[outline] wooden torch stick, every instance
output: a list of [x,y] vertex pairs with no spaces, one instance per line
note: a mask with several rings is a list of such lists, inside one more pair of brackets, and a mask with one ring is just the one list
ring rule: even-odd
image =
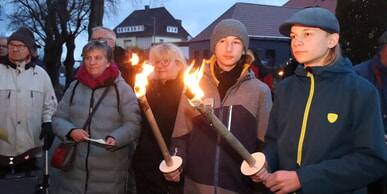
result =
[[143,67],[143,72],[136,75],[136,81],[134,89],[140,105],[147,119],[153,133],[163,156],[164,160],[160,163],[159,168],[163,173],[166,173],[174,171],[180,168],[182,163],[182,159],[177,156],[171,156],[158,126],[153,113],[145,95],[146,91],[146,85],[148,84],[147,77],[154,69],[152,65],[144,64]]
[[[203,60],[201,67],[192,73],[191,71],[192,65],[186,70],[184,78],[185,86],[186,84],[185,94],[189,101],[191,105],[203,115],[209,123],[211,125],[220,133],[227,142],[244,160],[241,166],[241,170],[243,174],[248,176],[252,175],[256,173],[264,167],[265,161],[265,157],[263,153],[257,152],[251,155],[249,152],[240,142],[225,126],[215,115],[215,114],[206,107],[201,100],[204,94],[200,87],[200,81],[204,72],[204,65],[209,61]],[[230,126],[231,120],[229,124]],[[230,112],[231,115],[231,109]]]
[[165,142],[160,131],[155,119],[152,111],[147,100],[146,96],[143,96],[138,98],[139,102],[148,121],[161,151],[164,159],[168,167],[169,166],[173,166],[173,161],[170,154]]
[[225,126],[200,100],[191,101],[192,106],[198,110],[207,120],[223,137],[239,154],[244,160],[241,166],[241,171],[245,176],[250,176],[256,173],[262,169],[265,163],[265,158],[264,153],[258,152],[251,154],[249,152],[240,142]]
[[202,102],[197,100],[198,101],[192,102],[191,100],[193,107],[194,107],[202,114],[213,127],[219,131],[219,132],[230,145],[240,154],[243,159],[247,161],[250,166],[254,166],[256,162],[256,160],[250,154],[247,150],[234,135],[230,132],[228,130],[222,122],[205,106]]

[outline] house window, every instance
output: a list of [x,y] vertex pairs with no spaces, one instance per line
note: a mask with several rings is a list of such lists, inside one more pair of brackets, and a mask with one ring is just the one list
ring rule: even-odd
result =
[[132,44],[132,40],[124,40],[124,48],[127,49],[133,46]]
[[267,49],[266,52],[265,56],[265,60],[267,60],[269,66],[274,66],[275,64],[275,60],[274,62],[275,56],[275,50],[273,49]]
[[178,33],[178,27],[168,26],[167,25],[166,31],[169,33]]
[[117,28],[117,33],[121,33],[136,32],[140,32],[144,31],[144,25],[140,25],[136,26],[132,26],[122,27]]

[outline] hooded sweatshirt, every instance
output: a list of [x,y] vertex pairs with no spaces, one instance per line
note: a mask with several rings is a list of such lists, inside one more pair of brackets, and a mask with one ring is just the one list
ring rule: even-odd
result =
[[380,108],[377,91],[369,82],[354,73],[351,62],[345,58],[340,58],[337,63],[325,66],[303,68],[302,64],[296,70],[294,75],[285,79],[278,85],[265,139],[267,145],[264,150],[271,171],[284,170],[296,171],[302,188],[296,193],[366,193],[366,184],[387,173],[387,148],[384,142],[383,124],[380,115]]

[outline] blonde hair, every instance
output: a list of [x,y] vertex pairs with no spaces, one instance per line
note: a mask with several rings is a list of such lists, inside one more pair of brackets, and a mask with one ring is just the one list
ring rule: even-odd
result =
[[183,70],[187,68],[187,62],[180,48],[175,45],[171,43],[162,43],[151,47],[149,53],[149,57],[151,61],[154,61],[159,59],[166,58],[173,59],[180,63],[183,67]]
[[[341,48],[339,42],[332,48],[330,48],[327,58],[326,57],[325,62],[324,64],[328,65],[331,64],[336,63],[339,59],[341,56]],[[327,33],[328,36],[332,34],[328,32]]]

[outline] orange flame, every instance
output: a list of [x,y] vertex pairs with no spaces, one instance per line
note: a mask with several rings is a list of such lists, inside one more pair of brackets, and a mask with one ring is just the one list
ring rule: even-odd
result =
[[191,71],[191,70],[195,63],[195,61],[192,62],[190,66],[185,72],[184,77],[184,81],[186,88],[188,88],[190,91],[194,96],[190,101],[192,102],[196,101],[200,101],[204,94],[203,90],[200,88],[199,84],[202,77],[204,73],[204,67],[207,62],[208,64],[208,60],[203,60],[200,68],[196,69],[192,74]]
[[145,96],[146,91],[146,87],[148,84],[148,78],[147,80],[148,75],[152,73],[154,70],[154,66],[151,65],[145,62],[144,63],[142,66],[143,70],[141,73],[137,74],[136,75],[136,79],[134,89],[135,93],[138,98],[141,97]]
[[132,53],[132,55],[130,59],[131,65],[134,66],[138,64],[139,62],[139,57],[136,53]]

